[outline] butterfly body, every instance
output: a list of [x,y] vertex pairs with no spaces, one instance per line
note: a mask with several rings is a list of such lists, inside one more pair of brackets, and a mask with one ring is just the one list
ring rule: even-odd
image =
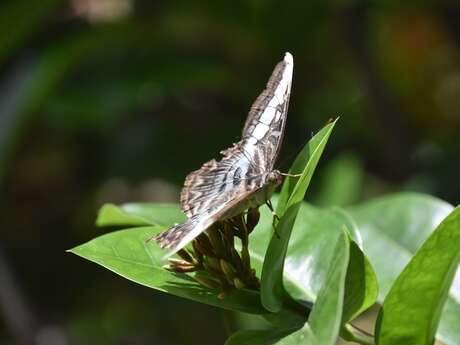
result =
[[220,161],[212,160],[206,163],[199,169],[189,174],[186,179],[181,194],[181,209],[189,217],[185,223],[177,225],[166,231],[154,237],[161,247],[168,249],[168,256],[173,254],[182,248],[210,226],[216,222],[231,218],[250,208],[254,208],[264,204],[270,197],[282,180],[282,174],[273,168],[281,145],[287,114],[293,70],[293,60],[291,54],[286,53],[285,58],[275,68],[268,82],[265,90],[261,93],[252,106],[245,124],[241,140],[228,149],[221,152],[223,157]]

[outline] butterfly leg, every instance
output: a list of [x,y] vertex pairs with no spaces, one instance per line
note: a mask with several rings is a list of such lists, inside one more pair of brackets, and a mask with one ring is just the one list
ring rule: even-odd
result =
[[280,219],[278,215],[276,213],[274,209],[270,199],[269,198],[266,202],[266,204],[272,213],[273,217],[272,226],[274,230],[275,235],[279,238],[281,238],[280,237],[277,231],[276,226],[278,222],[279,224]]

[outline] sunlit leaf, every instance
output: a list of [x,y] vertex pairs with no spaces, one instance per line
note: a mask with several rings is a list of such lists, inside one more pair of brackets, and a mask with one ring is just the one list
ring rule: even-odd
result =
[[349,322],[355,318],[370,307],[376,302],[378,294],[378,289],[377,278],[369,261],[365,255],[354,241],[350,241],[350,258],[347,270],[343,311],[342,319],[342,323]]
[[[447,296],[457,268],[460,261],[460,207],[457,207],[436,229],[416,253],[409,263],[398,277],[385,299],[377,322],[378,340],[378,345],[410,344],[429,345],[434,342],[436,331]],[[458,323],[452,328],[460,329],[460,324]]]
[[[380,198],[360,205],[348,208],[362,234],[364,250],[376,272],[379,284],[379,302],[383,301],[391,286],[415,252],[442,220],[452,211],[453,207],[447,203],[431,196],[413,193],[401,193]],[[460,292],[460,277],[458,273],[444,307],[439,325],[437,337],[448,344],[460,344]]]
[[283,281],[283,268],[289,241],[299,208],[320,158],[336,122],[334,122],[326,126],[311,139],[299,154],[289,172],[292,174],[303,174],[298,178],[287,177],[283,185],[276,210],[281,219],[276,228],[276,232],[270,243],[265,257],[264,266],[261,279],[261,296],[264,307],[273,312],[279,311],[282,305],[284,292]]
[[266,312],[261,305],[259,294],[249,290],[235,290],[224,299],[218,299],[218,290],[210,290],[203,287],[188,275],[171,273],[162,267],[165,263],[162,259],[164,253],[157,245],[151,242],[145,241],[165,228],[150,226],[118,231],[101,236],[86,243],[70,250],[73,253],[98,264],[136,283],[181,297],[231,310],[260,314]]

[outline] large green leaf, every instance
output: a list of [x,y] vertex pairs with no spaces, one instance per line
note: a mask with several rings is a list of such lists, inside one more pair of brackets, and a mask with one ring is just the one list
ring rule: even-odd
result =
[[[378,344],[385,345],[405,344],[410,345],[429,345],[433,344],[441,313],[460,260],[460,207],[457,207],[438,227],[417,252],[399,276],[386,297],[381,310],[377,324],[377,336]],[[452,326],[459,330],[460,322]]]
[[283,269],[289,241],[299,208],[323,151],[336,122],[334,122],[326,126],[311,139],[299,154],[290,170],[291,174],[303,174],[298,178],[287,177],[283,185],[277,207],[277,213],[281,218],[276,230],[276,234],[272,238],[265,257],[261,280],[261,293],[262,303],[265,308],[273,312],[279,311],[282,308],[284,291],[283,282]]
[[[380,198],[358,206],[347,208],[355,220],[360,230],[364,244],[363,248],[376,272],[379,283],[379,301],[382,302],[394,282],[417,249],[422,244],[441,221],[452,211],[453,207],[447,203],[431,196],[413,193],[403,193]],[[437,337],[448,344],[460,344],[460,292],[460,278],[457,273],[457,279],[455,279],[443,311]]]
[[[283,279],[286,290],[290,296],[297,300],[314,301],[325,279],[328,268],[334,253],[334,245],[338,240],[344,225],[347,225],[349,220],[341,213],[334,209],[320,209],[303,202],[300,207],[292,232],[287,251],[286,259],[284,263]],[[273,232],[271,212],[265,207],[261,207],[261,219],[254,232],[250,235],[249,247],[253,264],[259,275],[262,268],[262,262]],[[354,241],[359,240],[359,235],[354,228],[350,229]],[[276,198],[273,201],[276,206]]]
[[[346,233],[342,232],[334,248],[334,253],[329,265],[327,274],[317,298],[308,321],[309,327],[305,333],[306,337],[310,338],[310,344],[327,345],[332,345],[336,343],[341,323],[344,297],[345,297],[345,284],[350,255],[350,242]],[[305,326],[303,329],[297,332],[301,332],[305,330]]]
[[105,204],[100,210],[96,222],[96,226],[132,226],[153,225],[170,226],[176,223],[182,222],[185,220],[185,216],[181,211],[178,205],[174,204],[162,204],[140,203],[128,203],[120,206],[117,206],[113,204]]
[[217,291],[204,288],[188,275],[172,273],[162,268],[164,262],[161,258],[165,255],[157,245],[151,242],[145,243],[151,236],[165,229],[164,227],[151,227],[135,228],[113,232],[99,237],[70,250],[73,253],[98,264],[122,276],[139,284],[181,297],[231,310],[260,314],[266,312],[261,305],[258,293],[248,290],[234,290],[226,299],[218,299]]
[[307,323],[299,329],[294,328],[286,329],[275,329],[259,331],[244,331],[238,332],[228,339],[225,345],[242,345],[244,344],[265,345],[275,344],[280,345],[293,345],[297,344],[314,345],[332,345],[336,343],[341,323],[343,304],[345,292],[345,284],[349,259],[349,253],[350,243],[346,234],[343,231],[334,247],[334,254],[329,266],[327,274],[320,291]]

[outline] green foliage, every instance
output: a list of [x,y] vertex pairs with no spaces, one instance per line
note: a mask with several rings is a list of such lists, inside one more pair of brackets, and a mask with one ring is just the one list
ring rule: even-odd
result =
[[101,265],[128,279],[140,284],[181,297],[231,310],[260,314],[265,312],[261,305],[257,294],[247,290],[236,290],[225,299],[219,299],[215,291],[204,288],[185,274],[178,274],[167,271],[162,267],[165,263],[162,258],[164,254],[160,248],[152,242],[146,242],[151,236],[165,230],[165,227],[151,226],[149,227],[141,227],[113,232],[97,238],[83,245],[72,249],[71,252]]
[[[430,238],[431,231],[453,210],[451,206],[432,197],[419,194],[397,194],[348,208],[318,208],[302,201],[316,165],[334,125],[330,124],[317,134],[302,151],[291,169],[292,173],[303,172],[298,180],[287,178],[280,194],[272,199],[281,218],[274,234],[272,214],[267,207],[261,207],[259,224],[250,236],[249,249],[252,264],[261,280],[261,290],[235,289],[224,298],[219,298],[217,291],[200,286],[189,274],[171,273],[163,268],[162,251],[154,242],[145,242],[153,235],[184,219],[177,205],[131,204],[119,206],[105,205],[99,214],[97,225],[121,226],[127,229],[104,235],[71,250],[75,254],[97,263],[134,282],[178,296],[226,309],[262,315],[271,323],[270,329],[238,331],[227,340],[226,345],[247,344],[308,344],[323,345],[334,344],[339,334],[344,338],[363,344],[374,344],[373,338],[354,328],[350,323],[377,301],[385,301],[376,336],[378,340],[393,339],[380,344],[407,344],[393,340],[398,336],[399,322],[412,322],[402,309],[418,316],[420,322],[414,322],[404,328],[414,334],[435,335],[437,322],[441,318],[438,336],[450,345],[460,344],[457,321],[460,316],[457,300],[447,293],[458,263],[460,228],[455,210]],[[427,336],[415,344],[430,344],[431,336]],[[427,297],[430,308],[423,309]],[[421,244],[420,249],[410,262],[412,256]]]
[[273,329],[265,331],[243,331],[234,335],[227,341],[226,345],[241,344],[276,344],[281,345],[296,344],[319,345],[334,345],[340,328],[345,284],[349,259],[349,250],[350,244],[349,239],[346,233],[342,233],[335,247],[334,254],[331,264],[327,273],[325,281],[309,317],[308,322],[298,329],[291,327],[291,329]]
[[[418,249],[442,220],[453,210],[452,206],[445,202],[431,196],[413,193],[402,193],[391,196],[383,197],[348,209],[358,226],[364,242],[364,251],[368,256],[377,274],[379,285],[379,302],[383,303],[385,297],[398,276]],[[455,291],[460,286],[460,282],[457,280],[445,304],[438,330],[438,337],[448,344],[460,344],[460,306],[458,294],[454,296]]]
[[266,253],[262,275],[261,296],[264,307],[273,312],[280,311],[283,301],[284,294],[283,283],[283,270],[285,258],[292,229],[296,219],[300,204],[304,197],[312,176],[335,124],[335,122],[325,127],[311,139],[298,156],[289,172],[291,174],[301,174],[301,178],[287,177],[284,182],[276,210],[277,214],[281,218],[276,230],[275,236],[273,236]]
[[[434,340],[443,307],[460,261],[460,207],[457,207],[452,213],[447,216],[416,253],[397,279],[384,301],[377,324],[377,343],[381,345],[406,344],[413,345],[431,344]],[[460,322],[450,326],[458,331],[460,327]]]

